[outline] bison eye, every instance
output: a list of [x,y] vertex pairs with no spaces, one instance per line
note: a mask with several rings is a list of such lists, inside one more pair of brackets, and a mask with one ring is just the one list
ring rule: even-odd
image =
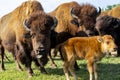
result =
[[31,36],[31,38],[34,38],[36,34],[34,33],[32,33]]
[[78,20],[74,18],[75,19],[71,20],[71,23],[79,27],[79,25]]

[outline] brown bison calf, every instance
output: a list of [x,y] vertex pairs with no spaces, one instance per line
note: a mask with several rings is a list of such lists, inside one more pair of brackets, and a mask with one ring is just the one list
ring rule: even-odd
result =
[[114,38],[113,40],[112,36],[108,35],[105,35],[103,36],[86,37],[76,37],[68,39],[67,41],[59,45],[56,49],[57,52],[58,48],[64,59],[64,65],[63,69],[67,80],[70,80],[68,73],[69,70],[70,72],[74,78],[74,80],[78,80],[76,76],[73,68],[74,64],[77,59],[86,59],[87,61],[87,65],[90,77],[90,80],[94,80],[92,79],[95,78],[95,80],[98,80],[97,69],[96,62],[102,59],[106,54],[107,53],[112,52],[117,50],[117,47],[115,43],[114,42]]

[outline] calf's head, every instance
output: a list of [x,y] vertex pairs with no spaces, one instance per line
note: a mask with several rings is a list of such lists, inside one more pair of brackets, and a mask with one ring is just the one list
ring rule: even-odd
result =
[[29,34],[28,35],[31,39],[33,47],[33,51],[34,51],[37,58],[40,58],[48,53],[50,48],[50,37],[51,29],[54,29],[55,25],[56,27],[57,22],[56,18],[54,18],[48,15],[43,12],[35,12],[37,13],[33,13],[29,18],[24,21],[24,26],[27,31],[29,31]]
[[105,35],[98,39],[99,42],[101,42],[101,48],[103,53],[111,53],[111,55],[117,55],[117,52],[116,54],[112,54],[112,52],[116,52],[117,51],[117,47],[112,36],[110,35]]

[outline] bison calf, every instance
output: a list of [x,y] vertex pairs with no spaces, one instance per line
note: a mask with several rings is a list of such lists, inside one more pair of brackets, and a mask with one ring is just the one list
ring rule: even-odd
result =
[[67,80],[70,80],[68,73],[69,70],[70,72],[74,78],[74,80],[78,80],[76,76],[73,68],[74,64],[77,59],[86,59],[87,61],[87,65],[89,73],[90,79],[90,80],[94,80],[92,79],[95,78],[95,80],[98,80],[97,69],[96,62],[102,59],[106,54],[106,53],[111,52],[113,52],[117,50],[117,47],[112,36],[108,35],[105,35],[103,36],[86,37],[76,37],[68,39],[67,41],[59,45],[56,49],[57,52],[58,48],[64,59],[64,64],[63,69]]

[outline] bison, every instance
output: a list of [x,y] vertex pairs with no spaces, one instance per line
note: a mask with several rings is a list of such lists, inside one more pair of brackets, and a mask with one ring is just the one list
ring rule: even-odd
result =
[[96,25],[95,29],[99,32],[100,35],[104,35],[107,34],[112,35],[112,36],[115,40],[115,42],[118,47],[118,56],[120,56],[120,19],[110,16],[106,15],[102,16],[99,16],[96,20]]
[[55,29],[55,31],[59,33],[60,32],[68,32],[72,35],[76,35],[77,32],[81,30],[85,31],[88,35],[92,35],[91,34],[93,35],[93,31],[95,24],[97,15],[98,16],[101,12],[101,11],[100,7],[98,11],[93,5],[89,4],[78,4],[77,2],[73,1],[74,2],[64,3],[60,5],[53,11],[49,13],[50,15],[55,16],[58,20],[58,24]]
[[87,60],[87,65],[89,73],[90,79],[88,80],[93,80],[94,77],[96,79],[94,80],[98,80],[97,70],[97,66],[96,62],[102,59],[106,54],[106,53],[111,52],[113,52],[117,50],[117,47],[114,41],[114,40],[111,35],[105,35],[103,36],[86,37],[76,37],[68,39],[68,40],[61,44],[57,46],[55,52],[59,50],[62,55],[64,60],[64,64],[63,68],[66,78],[66,80],[70,80],[68,73],[69,70],[70,72],[74,78],[74,80],[78,80],[73,69],[74,64],[77,59],[81,59],[79,60],[83,59]]
[[[80,36],[85,37],[88,35],[83,31],[79,31],[75,36],[72,35],[68,32],[62,32],[58,33],[53,30],[51,32],[51,49],[53,49],[58,45],[64,42],[70,38],[79,36],[80,38]],[[54,67],[58,67],[57,66],[54,62],[55,61],[51,61],[51,65]],[[79,69],[79,68],[76,62],[74,67],[76,71],[77,70]],[[54,53],[54,58],[57,54],[58,53]],[[54,52],[54,51],[53,50],[53,52]],[[62,60],[62,57],[61,58]]]
[[[74,1],[72,2],[64,3],[60,5],[53,11],[49,13],[51,15],[57,18],[58,22],[58,23],[55,29],[55,32],[59,34],[58,35],[62,33],[63,34],[64,32],[64,34],[66,33],[72,36],[89,36],[94,35],[94,28],[96,20],[96,18],[101,12],[101,11],[100,7],[98,11],[93,5],[89,4],[81,4],[81,5]],[[61,37],[57,36],[58,39],[55,40],[59,40],[55,42],[63,42],[69,38],[69,36],[67,35],[61,35]],[[53,45],[58,45],[54,43],[55,44],[50,44]],[[54,34],[51,36],[55,36]],[[55,43],[54,39],[53,40]]]
[[33,71],[31,67],[32,61],[35,61],[36,66],[38,66],[41,71],[41,72],[46,73],[45,68],[44,70],[44,65],[47,63],[48,59],[47,57],[49,53],[50,49],[50,37],[51,29],[55,27],[56,21],[56,19],[45,13],[42,6],[40,2],[36,1],[27,1],[23,3],[18,7],[14,10],[8,14],[2,17],[0,21],[0,53],[2,57],[2,64],[1,66],[3,71],[5,69],[3,61],[4,53],[5,49],[6,50],[12,53],[12,54],[19,69],[21,69],[19,62],[20,62],[25,65],[25,66],[27,69],[29,75],[31,76],[33,75]]

